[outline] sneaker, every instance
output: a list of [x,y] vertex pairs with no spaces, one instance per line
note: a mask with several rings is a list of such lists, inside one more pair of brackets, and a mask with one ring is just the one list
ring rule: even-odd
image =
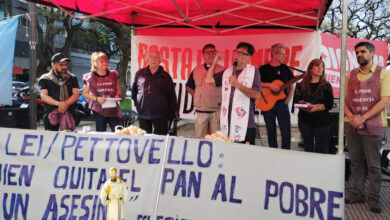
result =
[[366,201],[364,196],[350,196],[349,198],[345,198],[345,203],[348,204],[363,203]]
[[381,213],[382,211],[381,207],[379,202],[375,201],[369,201],[368,204],[371,211],[375,213]]

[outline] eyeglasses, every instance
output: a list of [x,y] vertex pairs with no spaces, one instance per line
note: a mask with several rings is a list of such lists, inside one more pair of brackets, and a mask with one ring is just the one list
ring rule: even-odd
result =
[[250,56],[250,54],[240,51],[236,50],[233,50],[233,53],[237,55],[248,56]]
[[211,55],[217,54],[216,53],[216,51],[204,51],[204,54]]

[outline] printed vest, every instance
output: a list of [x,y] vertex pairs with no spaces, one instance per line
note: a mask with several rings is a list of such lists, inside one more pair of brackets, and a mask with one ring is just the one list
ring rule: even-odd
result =
[[[221,91],[221,87],[217,87],[211,84],[205,83],[205,79],[207,71],[203,64],[196,66],[193,72],[193,76],[195,83],[194,105],[197,110],[208,111],[220,111],[221,99],[222,96]],[[217,64],[215,71],[215,74],[224,70],[223,66]]]
[[[359,81],[357,77],[358,69],[351,70],[351,74],[348,82],[347,99],[346,103],[348,107],[354,115],[362,115],[370,109],[380,100],[381,96],[381,90],[380,75],[382,68],[377,66],[375,72],[371,77],[364,81]],[[366,126],[362,129],[353,129],[353,133],[357,134],[368,135],[383,135],[384,131],[382,123],[381,113],[377,114],[366,121]]]
[[[83,75],[83,80],[86,81],[89,88],[89,93],[94,96],[109,98],[114,98],[118,89],[117,87],[118,79],[118,71],[109,71],[108,75],[104,77],[99,77],[92,73],[87,73]],[[105,117],[121,117],[121,113],[119,105],[113,108],[102,108],[101,104],[95,101],[89,101],[89,106],[92,110]]]

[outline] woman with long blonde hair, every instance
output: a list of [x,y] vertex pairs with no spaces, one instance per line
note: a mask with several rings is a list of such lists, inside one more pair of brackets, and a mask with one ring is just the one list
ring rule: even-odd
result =
[[325,67],[324,62],[320,59],[313,59],[310,63],[304,76],[300,84],[297,85],[294,97],[294,103],[302,104],[299,108],[300,110],[298,114],[298,122],[302,137],[304,141],[304,145],[305,151],[312,152],[329,153],[329,138],[330,134],[329,111],[333,105],[333,93],[331,84],[325,80]]
[[96,131],[106,131],[107,122],[113,132],[115,127],[120,124],[121,112],[120,108],[117,102],[112,99],[120,96],[119,76],[117,70],[109,70],[109,66],[108,57],[102,52],[95,52],[91,54],[91,72],[87,73],[83,75],[84,85],[82,95],[88,100],[90,109],[93,110],[96,127]]

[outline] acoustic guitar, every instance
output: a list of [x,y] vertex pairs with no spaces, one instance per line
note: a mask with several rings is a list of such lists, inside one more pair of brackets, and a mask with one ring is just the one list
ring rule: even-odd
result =
[[302,78],[303,78],[304,74],[302,74],[290,80],[284,84],[281,80],[273,80],[272,84],[280,86],[280,88],[279,92],[274,92],[269,88],[264,88],[262,89],[261,98],[257,99],[255,103],[258,108],[262,111],[267,111],[271,110],[277,101],[286,98],[286,93],[285,95],[284,90]]

